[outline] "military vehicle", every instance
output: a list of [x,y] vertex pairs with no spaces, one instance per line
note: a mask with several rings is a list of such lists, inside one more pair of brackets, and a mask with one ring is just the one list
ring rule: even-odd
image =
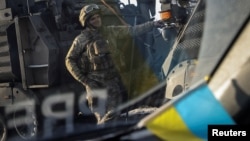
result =
[[[202,58],[208,52],[217,54],[213,62],[218,62],[224,51],[231,47],[226,46],[220,51],[203,46],[210,41],[204,42],[202,36],[209,38],[204,34],[210,29],[205,28],[207,10],[212,11],[213,4],[204,0],[137,0],[137,5],[132,4],[130,0],[126,4],[119,0],[0,0],[0,112],[0,140],[85,140],[107,135],[114,133],[106,138],[122,140],[121,136],[136,131],[132,130],[124,133],[144,117],[151,113],[164,104],[175,99],[179,95],[190,89],[199,80],[211,72],[216,63],[210,64]],[[78,20],[79,12],[82,7],[90,3],[96,3],[103,9],[103,21],[105,25],[135,25],[149,21],[155,20],[158,13],[166,26],[160,29],[155,28],[150,32],[140,37],[128,37],[124,39],[116,39],[117,44],[116,57],[120,64],[122,78],[129,92],[129,101],[114,111],[115,118],[110,120],[104,125],[96,125],[96,121],[88,108],[85,98],[85,90],[83,86],[72,78],[66,69],[64,58],[75,37],[80,33],[82,28]],[[243,7],[239,19],[235,24],[236,29],[243,28],[247,16],[249,23],[249,11]],[[236,114],[238,112],[246,112],[239,110],[231,110],[231,115],[236,115],[240,120],[243,116]],[[231,108],[227,103],[225,99],[221,99],[227,110]],[[204,71],[206,62],[210,68]],[[134,117],[131,111],[138,109]],[[230,1],[227,5],[231,6],[236,4]],[[247,107],[243,101],[244,109]],[[202,66],[197,62],[203,62]],[[96,106],[102,108],[102,104]],[[115,133],[120,133],[116,137]],[[150,134],[150,138],[155,136]],[[160,8],[156,9],[159,4]]]

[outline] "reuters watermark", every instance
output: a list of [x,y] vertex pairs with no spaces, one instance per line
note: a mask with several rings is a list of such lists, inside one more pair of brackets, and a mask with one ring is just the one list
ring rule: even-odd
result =
[[250,134],[250,125],[208,125],[208,141],[213,141],[225,139],[227,138],[240,140],[241,141],[245,141],[249,140]]

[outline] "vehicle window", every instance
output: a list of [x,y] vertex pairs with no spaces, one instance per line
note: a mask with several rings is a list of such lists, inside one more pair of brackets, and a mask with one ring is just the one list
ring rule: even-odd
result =
[[[29,140],[35,141],[64,140],[84,140],[109,138],[111,134],[119,137],[130,132],[138,122],[156,111],[165,104],[171,103],[180,95],[186,92],[201,80],[210,78],[227,52],[237,33],[241,28],[240,23],[230,21],[230,26],[235,25],[235,29],[225,31],[221,22],[213,22],[224,16],[220,10],[226,11],[214,6],[206,0],[137,0],[133,1],[127,0],[88,0],[84,1],[74,0],[54,0],[48,1],[26,0],[0,0],[2,4],[0,8],[4,16],[0,16],[0,141]],[[221,14],[215,15],[206,11],[210,10]],[[211,38],[211,31],[219,33]],[[244,19],[243,15],[238,17],[239,21]],[[217,29],[211,28],[218,23]]]

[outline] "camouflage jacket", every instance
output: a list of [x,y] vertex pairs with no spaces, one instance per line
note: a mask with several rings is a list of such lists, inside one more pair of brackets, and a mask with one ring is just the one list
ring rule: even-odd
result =
[[[87,57],[86,56],[86,52],[88,44],[89,44],[95,40],[95,36],[101,34],[103,38],[104,38],[110,42],[114,38],[123,38],[127,36],[138,36],[144,33],[148,32],[152,30],[154,26],[154,22],[146,22],[146,23],[134,26],[104,26],[102,32],[98,30],[92,30],[88,28],[85,28],[81,33],[81,34],[76,37],[73,42],[66,56],[65,61],[66,67],[67,69],[74,78],[81,83],[85,85],[86,85],[86,81],[91,78],[87,78],[89,74],[93,72],[89,69],[89,62]],[[103,34],[100,33],[105,33]]]

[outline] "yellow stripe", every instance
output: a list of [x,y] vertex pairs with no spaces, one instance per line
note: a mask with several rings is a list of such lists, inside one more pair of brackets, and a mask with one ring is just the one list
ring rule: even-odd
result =
[[146,126],[149,130],[157,136],[164,140],[171,141],[186,141],[184,140],[193,141],[201,141],[201,139],[192,134],[174,107],[170,107],[170,108],[161,114],[149,121]]

